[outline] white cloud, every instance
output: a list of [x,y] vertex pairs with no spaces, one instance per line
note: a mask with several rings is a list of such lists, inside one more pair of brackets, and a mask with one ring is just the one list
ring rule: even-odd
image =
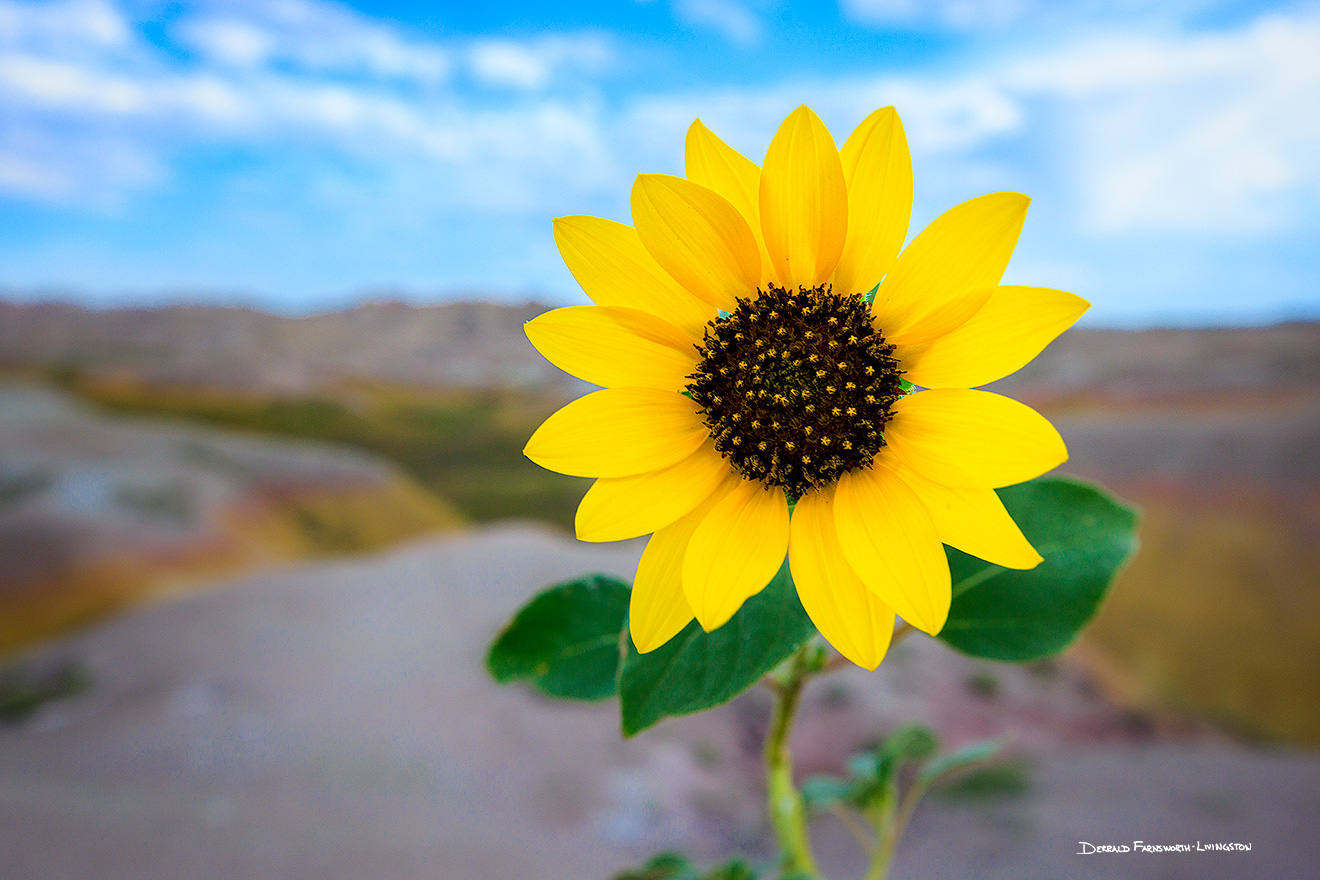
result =
[[70,194],[72,187],[67,175],[59,169],[40,162],[34,157],[6,150],[0,152],[0,190],[35,197],[43,201],[61,201]]
[[736,0],[675,0],[674,10],[679,19],[691,25],[714,30],[731,42],[740,45],[751,45],[760,41],[762,34],[762,24],[758,17]]
[[1050,0],[839,0],[846,17],[864,24],[917,30],[944,29],[960,31],[997,31],[1012,26],[1037,30],[1061,29],[1066,31],[1081,26],[1126,23],[1130,25],[1139,21],[1177,23],[1218,7],[1231,5],[1232,0],[1072,0],[1063,3]]
[[382,81],[405,80],[438,87],[461,65],[478,83],[532,90],[547,88],[559,75],[570,72],[597,72],[609,64],[615,54],[607,40],[599,35],[548,36],[532,39],[481,39],[465,44],[421,39],[347,9],[312,0],[280,0],[276,3],[251,5],[236,13],[232,4],[219,6],[220,11],[184,20],[178,31],[183,42],[216,64],[255,72],[279,63],[305,74],[358,74]]
[[5,120],[0,125],[0,192],[48,203],[114,208],[122,204],[124,193],[159,182],[168,172],[129,139],[83,127],[73,139],[65,132],[55,135]]
[[474,43],[468,51],[468,64],[474,76],[483,83],[529,90],[543,89],[561,72],[571,71],[598,72],[610,63],[615,53],[606,40],[598,36],[556,37],[533,41],[483,40]]
[[1248,232],[1282,226],[1292,219],[1300,199],[1312,204],[1320,189],[1320,116],[1310,109],[1320,105],[1320,16],[1268,17],[1233,33],[1180,39],[1112,38],[1015,65],[1003,75],[1004,91],[1047,103],[1036,112],[1054,112],[1073,136],[1076,177],[1091,228],[1105,232],[1146,229],[1171,229]]
[[142,86],[130,79],[102,76],[77,64],[19,55],[0,55],[0,87],[25,98],[34,103],[54,108],[87,109],[116,114],[140,112],[146,104],[146,94]]
[[486,82],[502,85],[509,85],[530,89],[542,87],[549,79],[550,71],[544,59],[514,44],[502,41],[485,41],[470,49],[470,64],[475,75]]
[[81,45],[116,47],[129,43],[131,34],[128,22],[116,8],[104,0],[73,0],[44,4],[18,3],[5,0],[0,5],[0,43],[19,44],[65,50]]
[[[431,164],[452,182],[433,191],[438,201],[499,211],[526,207],[528,199],[566,187],[592,189],[615,166],[599,140],[603,125],[587,79],[613,62],[614,49],[601,34],[550,35],[528,40],[425,42],[337,6],[298,0],[266,4],[225,3],[181,21],[174,33],[199,56],[183,63],[158,51],[126,26],[119,32],[105,25],[112,7],[72,3],[54,10],[8,4],[0,8],[0,115],[41,147],[16,150],[8,137],[0,161],[0,191],[31,199],[112,204],[122,193],[163,178],[157,170],[192,143],[213,141],[277,148],[287,144],[327,145],[368,166]],[[467,71],[466,86],[513,88],[516,94],[493,103],[465,92],[452,76],[454,69]],[[115,145],[103,158],[83,147],[110,139]],[[542,94],[568,83],[572,99]]]
[[277,40],[270,32],[249,22],[230,20],[209,19],[189,23],[184,30],[185,39],[197,50],[222,63],[244,67],[257,67],[268,63],[277,52]]
[[[1061,184],[1080,226],[1105,236],[1161,229],[1240,236],[1285,226],[1315,206],[1320,180],[1320,29],[1320,14],[1281,15],[1215,34],[1155,37],[1117,34],[982,66],[973,74],[850,77],[681,94],[640,94],[615,104],[601,99],[593,76],[610,65],[616,52],[608,38],[586,33],[519,40],[431,43],[338,7],[301,0],[207,12],[181,23],[179,33],[201,56],[180,62],[140,39],[111,6],[88,2],[36,7],[0,2],[0,117],[7,117],[0,155],[0,190],[26,198],[72,201],[82,192],[94,203],[168,177],[171,157],[202,141],[288,149],[290,144],[328,148],[386,177],[399,168],[432,170],[434,203],[482,211],[554,212],[569,202],[626,205],[627,187],[636,170],[680,170],[683,131],[697,115],[757,161],[786,112],[805,100],[821,114],[840,140],[868,112],[891,102],[899,107],[918,161],[938,157],[942,173],[922,186],[942,198],[986,186],[1026,186],[1042,179]],[[14,146],[14,132],[27,132],[26,146]]]
[[856,20],[875,23],[911,25],[938,24],[957,28],[999,26],[1019,19],[1034,4],[1026,0],[841,0],[844,11]]
[[[1315,208],[1320,187],[1320,75],[1320,14],[1270,17],[1218,34],[1173,36],[1118,35],[1071,43],[1059,50],[986,67],[962,76],[887,77],[799,83],[755,91],[734,90],[647,100],[632,109],[632,125],[654,142],[681,143],[682,129],[697,115],[756,160],[786,112],[804,100],[820,113],[840,140],[872,109],[891,103],[899,108],[916,157],[939,155],[944,179],[925,184],[950,190],[985,179],[992,185],[1012,186],[1047,177],[1061,182],[1082,228],[1103,235],[1159,230],[1224,235],[1250,235],[1287,226]],[[1044,155],[1024,159],[1040,143],[1050,144]],[[674,151],[649,158],[673,161]]]
[[335,5],[311,0],[276,0],[268,3],[218,4],[219,11],[184,20],[178,34],[184,42],[216,63],[254,69],[273,62],[282,62],[307,71],[330,73],[358,73],[377,77],[441,83],[453,68],[449,52],[439,45],[404,35],[397,29]]
[[774,132],[789,111],[805,102],[824,119],[840,144],[854,126],[878,107],[893,104],[899,108],[910,145],[917,154],[971,152],[996,138],[1019,130],[1023,123],[1021,107],[992,82],[979,78],[938,82],[892,77],[799,83],[756,91],[729,89],[711,93],[646,99],[632,105],[621,128],[637,132],[636,141],[659,144],[681,157],[683,133],[694,118],[699,117],[727,141],[759,163]]

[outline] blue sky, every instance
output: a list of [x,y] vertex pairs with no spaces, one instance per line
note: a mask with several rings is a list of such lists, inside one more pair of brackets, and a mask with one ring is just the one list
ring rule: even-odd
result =
[[681,173],[683,133],[696,116],[757,162],[781,119],[802,101],[817,110],[840,142],[871,109],[896,104],[912,143],[917,195],[911,234],[952,204],[997,189],[1021,190],[1035,200],[1006,281],[1067,288],[1092,300],[1091,325],[1265,321],[1320,313],[1320,6],[1184,0],[1057,3],[1046,0],[856,0],[811,4],[755,0],[684,0],[479,4],[281,0],[180,3],[116,0],[33,3],[0,0],[0,288],[20,299],[62,294],[93,304],[152,303],[184,298],[302,312],[390,294],[426,302],[462,294],[574,302],[582,297],[554,250],[552,217],[583,212],[628,221],[628,188],[639,171]]

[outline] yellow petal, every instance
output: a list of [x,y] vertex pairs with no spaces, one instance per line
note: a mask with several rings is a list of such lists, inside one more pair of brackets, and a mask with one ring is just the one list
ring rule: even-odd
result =
[[903,467],[893,468],[925,504],[941,541],[962,551],[1006,568],[1032,569],[1043,559],[1027,540],[1009,514],[993,489],[944,486]]
[[687,292],[659,266],[646,250],[634,229],[627,225],[596,217],[581,215],[557,218],[553,225],[554,237],[565,263],[587,295],[598,305],[636,308],[660,317],[681,328],[696,342],[701,342],[705,325],[716,317],[716,309]]
[[746,220],[756,240],[761,258],[761,285],[773,279],[773,269],[766,251],[761,229],[759,209],[759,183],[761,170],[756,164],[735,150],[715,135],[698,119],[693,122],[688,131],[685,144],[685,171],[688,179],[717,193],[729,201]]
[[626,477],[602,478],[596,481],[579,504],[576,516],[576,532],[579,540],[595,542],[617,541],[649,533],[668,525],[689,512],[708,497],[731,473],[730,465],[715,449],[709,439],[692,454],[677,463],[653,472]]
[[890,270],[905,240],[910,219],[913,195],[913,179],[910,153],[901,121],[893,107],[886,107],[873,113],[855,129],[839,151],[847,188],[849,212],[846,243],[833,278],[834,291],[841,293],[863,293],[872,289]]
[[765,244],[780,284],[791,289],[801,286],[809,288],[825,283],[833,273],[845,243],[848,220],[848,192],[834,139],[814,112],[803,104],[784,121],[770,144],[762,170],[759,188],[759,205]]
[[689,292],[724,311],[733,311],[738,297],[746,297],[755,291],[761,275],[760,259],[756,242],[745,219],[726,199],[709,189],[682,178],[666,175],[644,174],[638,176],[632,190],[632,214],[640,239],[655,261]]
[[678,393],[642,388],[619,388],[598,391],[573,401],[550,416],[531,437],[523,453],[542,467],[565,474],[592,477],[622,477],[661,469],[687,457],[699,447],[709,434],[694,402]]
[[951,602],[951,580],[945,553],[927,509],[915,492],[892,471],[876,461],[870,469],[845,473],[836,486],[835,524],[846,561],[866,586],[910,624],[932,635],[939,633],[945,623]]
[[685,627],[694,617],[682,587],[683,560],[692,534],[709,511],[741,481],[731,473],[704,502],[672,524],[655,531],[642,555],[634,582],[630,601],[629,628],[632,639],[640,653],[646,653],[660,647]]
[[711,509],[695,530],[684,559],[683,587],[690,606],[703,629],[711,631],[728,621],[746,599],[763,589],[774,576],[783,563],[789,540],[789,516],[787,502],[781,490],[764,488],[758,481],[744,481]]
[[588,382],[607,387],[645,387],[678,392],[686,387],[689,375],[695,371],[697,360],[696,347],[690,338],[674,325],[640,310],[629,308],[589,306],[556,309],[541,315],[523,326],[528,338],[545,357],[561,369]]
[[872,309],[877,325],[889,341],[913,344],[928,341],[948,333],[978,312],[1002,277],[1022,229],[1030,199],[1021,193],[1003,192],[981,196],[958,205],[938,217],[905,248],[879,289]]
[[1019,369],[1035,357],[1056,337],[1071,326],[1091,306],[1087,301],[1070,293],[1046,288],[1015,286],[999,286],[983,307],[964,324],[937,339],[918,345],[898,345],[896,353],[907,379],[917,385],[929,388],[975,387],[997,380]]
[[1067,449],[1057,431],[1044,417],[1020,402],[991,392],[962,389],[935,389],[910,395],[894,404],[892,418],[883,431],[887,447],[903,465],[925,477],[945,485],[978,488],[995,488],[1015,484],[1038,476],[1067,461]]
[[880,664],[890,644],[896,613],[864,584],[844,558],[835,527],[834,488],[803,495],[793,510],[790,528],[790,569],[802,604],[818,630],[840,653],[859,666],[872,671]]

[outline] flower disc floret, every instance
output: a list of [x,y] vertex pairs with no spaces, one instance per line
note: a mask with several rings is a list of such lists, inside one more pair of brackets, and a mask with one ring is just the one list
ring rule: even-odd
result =
[[835,483],[842,474],[869,466],[885,442],[882,434],[893,404],[904,395],[894,348],[873,324],[868,306],[861,296],[834,293],[828,286],[793,291],[770,284],[754,298],[739,299],[733,312],[712,322],[706,331],[697,371],[691,375],[687,393],[698,403],[717,449],[747,479],[780,488],[794,498]]

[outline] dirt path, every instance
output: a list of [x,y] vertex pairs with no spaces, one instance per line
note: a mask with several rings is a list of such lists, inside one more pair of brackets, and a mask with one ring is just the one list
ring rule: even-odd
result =
[[[46,709],[20,727],[0,728],[0,842],[5,876],[30,880],[193,878],[418,878],[592,880],[668,846],[683,845],[711,860],[735,850],[765,857],[754,752],[767,705],[754,693],[716,712],[665,724],[629,742],[619,740],[615,704],[586,707],[553,703],[490,682],[479,664],[485,646],[514,608],[547,583],[593,569],[629,574],[641,546],[589,547],[532,527],[503,526],[360,561],[299,568],[134,611],[32,654],[34,664],[74,658],[87,665],[95,683],[90,694]],[[925,717],[952,738],[1017,729],[1029,770],[1027,790],[1006,800],[934,801],[919,812],[894,877],[1117,878],[1313,877],[1320,853],[1313,831],[1320,808],[1320,757],[1304,753],[1250,751],[1225,743],[1130,745],[1131,734],[1064,669],[1045,674],[998,667],[994,697],[972,697],[961,685],[981,667],[930,642],[911,640],[876,674],[849,673],[810,691],[797,745],[802,767],[835,766],[848,748],[905,717]],[[1245,842],[1251,853],[1076,854],[1080,842],[1129,844],[1137,838],[1152,843]],[[856,876],[856,857],[842,830],[826,821],[820,825],[822,858],[841,877]]]

